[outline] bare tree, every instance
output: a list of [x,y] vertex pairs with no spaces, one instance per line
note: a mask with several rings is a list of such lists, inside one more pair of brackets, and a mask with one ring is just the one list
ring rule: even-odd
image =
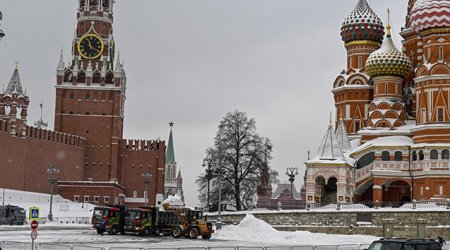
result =
[[[202,203],[206,205],[208,197],[211,204],[217,204],[218,188],[218,173],[221,172],[221,180],[222,200],[228,204],[234,205],[238,211],[247,208],[249,200],[253,199],[257,192],[257,188],[261,183],[262,174],[264,170],[272,176],[271,180],[274,180],[278,174],[276,171],[268,169],[268,162],[271,158],[272,146],[269,139],[261,136],[256,131],[255,120],[247,117],[246,113],[236,110],[236,111],[227,113],[220,123],[214,142],[214,147],[211,147],[206,150],[205,165],[207,171],[198,177],[197,182],[200,193],[199,197]],[[209,177],[210,189],[207,188]],[[206,190],[210,190],[209,197]]]

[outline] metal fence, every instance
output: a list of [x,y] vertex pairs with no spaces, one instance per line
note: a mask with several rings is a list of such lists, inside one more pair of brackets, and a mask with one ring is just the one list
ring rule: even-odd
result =
[[[236,247],[189,247],[167,248],[139,248],[117,247],[106,248],[100,247],[89,246],[71,245],[53,244],[47,243],[48,244],[40,243],[34,245],[34,250],[361,250],[369,248],[369,244],[359,244],[325,245],[309,245],[287,246],[278,246],[256,247],[234,246]],[[31,243],[13,242],[5,241],[0,243],[0,247],[4,250],[28,250],[32,249]],[[450,245],[448,244],[443,246],[442,250],[450,250]]]

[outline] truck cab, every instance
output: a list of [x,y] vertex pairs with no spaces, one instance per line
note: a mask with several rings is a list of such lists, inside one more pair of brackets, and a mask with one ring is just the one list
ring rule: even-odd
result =
[[104,206],[94,207],[94,210],[92,220],[92,225],[96,230],[98,234],[102,234],[107,231],[109,234],[115,234],[120,233],[124,234],[125,214],[125,207],[121,206],[108,207]]
[[24,208],[16,206],[8,205],[3,205],[5,206],[0,206],[0,225],[23,225],[26,221],[26,213]]

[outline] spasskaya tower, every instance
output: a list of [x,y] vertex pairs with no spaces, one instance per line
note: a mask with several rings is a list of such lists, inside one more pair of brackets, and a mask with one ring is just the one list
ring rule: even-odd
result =
[[[55,130],[61,132],[86,138],[86,145],[84,151],[83,180],[67,179],[58,182],[58,188],[59,194],[74,201],[93,202],[99,204],[126,204],[130,206],[141,206],[145,204],[158,205],[163,199],[165,155],[165,142],[160,140],[123,139],[125,93],[126,87],[126,74],[115,47],[113,32],[113,8],[114,0],[78,0],[76,28],[71,46],[71,60],[65,65],[62,53],[57,68]],[[143,173],[151,173],[147,190],[142,183]]]
[[72,56],[69,65],[65,66],[62,54],[57,69],[55,130],[84,137],[87,141],[85,160],[85,179],[92,179],[98,181],[118,180],[120,176],[119,149],[119,142],[123,134],[123,127],[126,78],[125,71],[119,57],[115,58],[115,46],[113,34],[113,0],[80,0],[77,12],[77,24],[71,48]]

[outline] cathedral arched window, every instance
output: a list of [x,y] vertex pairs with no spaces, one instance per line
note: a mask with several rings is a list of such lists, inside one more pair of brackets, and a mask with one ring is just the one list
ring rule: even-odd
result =
[[439,159],[438,158],[438,151],[436,149],[432,149],[434,150],[431,150],[430,155],[430,159],[435,160]]
[[71,91],[69,97],[69,99],[73,99],[71,100],[75,99],[75,95],[74,91]]
[[389,151],[382,151],[382,161],[390,161],[390,155]]
[[375,158],[375,153],[373,152],[371,152],[366,154],[359,159],[357,163],[357,169],[360,169],[369,165],[374,162]]
[[101,81],[101,76],[100,72],[96,71],[93,76],[92,81],[94,83],[100,83]]
[[396,151],[394,157],[395,161],[402,161],[402,152],[400,151]]
[[417,161],[417,155],[416,151],[413,151],[412,154],[412,161]]
[[80,83],[86,83],[86,74],[84,72],[80,72],[77,77],[77,82]]
[[114,82],[114,74],[110,72],[110,73],[107,74],[105,79],[105,83],[109,84],[113,84]]
[[419,153],[419,161],[425,160],[424,159],[424,154],[422,150],[420,150]]
[[441,159],[447,159],[448,161],[449,157],[449,150],[445,149],[441,151],[443,152],[441,153],[442,155]]

